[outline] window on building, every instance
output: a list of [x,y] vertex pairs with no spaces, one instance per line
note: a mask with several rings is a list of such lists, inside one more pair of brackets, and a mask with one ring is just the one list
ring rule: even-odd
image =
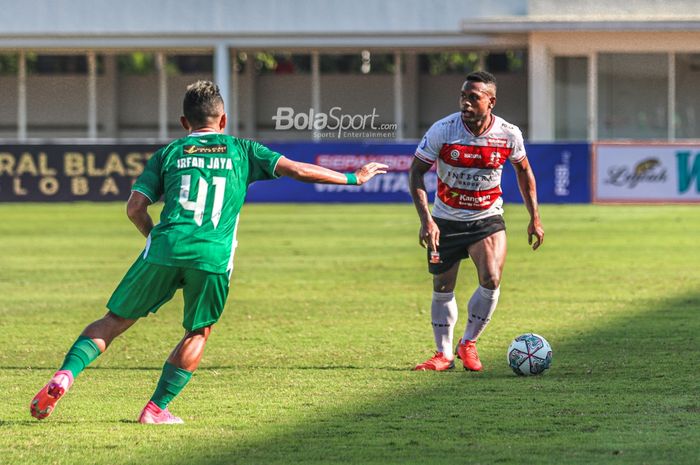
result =
[[667,111],[668,107],[668,54],[641,54],[605,53],[598,56],[598,139],[666,139],[668,135]]
[[675,137],[682,138],[700,138],[700,54],[677,54],[675,59],[676,67],[676,96],[674,122]]
[[359,53],[351,54],[346,54],[320,55],[320,72],[326,74],[385,74],[394,72],[394,58],[393,54],[389,54],[375,53],[368,50],[364,50]]
[[419,68],[421,73],[433,75],[454,74],[465,75],[481,68],[494,74],[519,73],[524,73],[527,54],[526,50],[488,51],[481,51],[466,51],[426,54],[420,55]]
[[360,53],[361,61],[359,72],[363,74],[393,74],[395,71],[395,58],[393,54],[372,52],[368,50],[364,50]]
[[246,52],[237,52],[235,55],[231,57],[232,62],[233,66],[237,73],[244,73],[248,64],[248,59],[250,55]]
[[176,74],[193,74],[206,73],[211,74],[213,71],[213,56],[209,54],[201,54],[187,55],[182,54],[178,55],[172,55],[168,56],[168,69],[172,69]]
[[588,67],[588,59],[584,57],[555,57],[555,139],[560,140],[587,140],[588,107],[587,103],[588,87],[587,83]]
[[[321,73],[326,74],[380,74],[393,73],[394,67],[394,54],[376,53],[367,50],[363,50],[354,54],[321,54],[319,58],[319,68]],[[311,54],[278,53],[268,52],[259,52],[254,54],[256,71],[260,74],[311,74]]]
[[465,75],[475,70],[479,69],[482,58],[480,52],[473,51],[469,52],[449,52],[426,54],[420,55],[419,62],[419,69],[422,74],[436,75],[453,74]]
[[[278,53],[272,52],[258,52],[252,54],[255,61],[255,68],[259,74],[306,74],[310,73],[311,67],[311,56],[307,54]],[[248,58],[249,55],[244,53],[244,58]]]
[[133,52],[131,53],[117,56],[117,64],[119,73],[125,75],[146,75],[156,73],[156,56],[154,53],[138,52]]
[[[29,53],[26,57],[27,71],[32,74],[53,75],[87,75],[88,61],[86,54],[68,55],[42,55]],[[97,55],[97,74],[104,74],[104,55]]]
[[0,54],[0,75],[17,75],[19,68],[19,54]]
[[494,74],[517,73],[524,73],[526,70],[525,66],[526,62],[526,51],[522,50],[509,50],[502,52],[490,52],[485,57],[485,66],[486,70]]

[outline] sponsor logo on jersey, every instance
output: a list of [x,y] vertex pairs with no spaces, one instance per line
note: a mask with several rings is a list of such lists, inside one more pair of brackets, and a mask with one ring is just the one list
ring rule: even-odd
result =
[[442,182],[446,183],[454,187],[465,189],[481,189],[490,188],[501,181],[500,171],[492,170],[443,170],[441,177]]
[[192,145],[187,145],[183,146],[183,152],[187,154],[225,154],[228,150],[226,145],[221,144],[219,145],[206,145],[202,146]]
[[508,145],[509,140],[505,138],[490,137],[486,137],[487,145],[495,147],[507,147]]
[[484,190],[469,190],[452,187],[438,180],[438,185],[437,196],[443,203],[453,208],[459,209],[476,210],[488,210],[501,196],[501,191],[500,186]]
[[492,152],[490,156],[489,161],[486,165],[488,166],[486,167],[497,167],[501,165],[502,164],[501,160],[501,156],[499,152],[495,151],[496,152]]
[[470,145],[456,144],[444,144],[440,152],[440,159],[450,166],[464,168],[497,169],[501,167],[511,153],[512,149],[508,148]]

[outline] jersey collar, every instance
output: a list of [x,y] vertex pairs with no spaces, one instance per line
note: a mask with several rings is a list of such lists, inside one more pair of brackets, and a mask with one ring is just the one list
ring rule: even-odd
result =
[[468,133],[469,134],[474,137],[482,137],[488,134],[493,127],[495,123],[496,119],[495,115],[491,114],[491,120],[489,125],[483,133],[478,136],[473,133],[462,119],[460,114],[460,120],[464,128]]
[[217,134],[217,132],[213,130],[200,130],[193,132],[188,135],[190,137],[200,137],[205,135],[216,134]]

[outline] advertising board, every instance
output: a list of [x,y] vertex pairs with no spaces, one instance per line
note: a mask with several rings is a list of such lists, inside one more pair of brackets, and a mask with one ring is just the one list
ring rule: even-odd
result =
[[606,202],[619,203],[675,203],[700,202],[700,145],[662,144],[601,144],[595,144],[593,162],[594,186],[593,201],[602,203]]
[[[103,201],[123,201],[128,198],[131,186],[142,171],[149,157],[160,146],[151,144],[88,144],[60,145],[9,145],[0,147],[0,202]],[[249,188],[248,201],[256,202],[410,202],[408,178],[416,143],[271,143],[267,146],[294,160],[318,164],[338,171],[352,172],[371,160],[389,165],[389,172],[361,186],[344,186],[302,183],[286,178],[255,183]],[[590,158],[588,144],[527,144],[526,148],[537,179],[538,195],[540,203],[590,203]],[[503,197],[506,202],[521,202],[513,166],[506,162],[502,179]],[[426,186],[432,195],[438,185],[434,168],[425,177]]]

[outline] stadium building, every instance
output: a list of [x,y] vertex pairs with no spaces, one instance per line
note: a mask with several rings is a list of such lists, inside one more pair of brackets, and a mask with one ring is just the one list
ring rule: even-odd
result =
[[459,87],[466,73],[476,68],[494,72],[500,83],[497,113],[522,128],[529,141],[680,140],[700,137],[700,4],[691,0],[592,0],[585,2],[563,2],[555,0],[503,0],[477,3],[458,0],[358,0],[351,2],[324,0],[191,1],[161,0],[141,1],[35,0],[31,2],[3,2],[0,38],[0,87],[4,104],[0,109],[0,136],[3,140],[23,142],[70,139],[92,141],[141,139],[164,140],[181,132],[177,124],[184,85],[198,78],[214,79],[222,87],[232,121],[231,132],[268,141],[311,138],[307,130],[275,130],[275,117],[282,107],[296,115],[334,111],[349,115],[375,115],[376,121],[391,129],[391,139],[416,139],[437,119],[456,109]]

